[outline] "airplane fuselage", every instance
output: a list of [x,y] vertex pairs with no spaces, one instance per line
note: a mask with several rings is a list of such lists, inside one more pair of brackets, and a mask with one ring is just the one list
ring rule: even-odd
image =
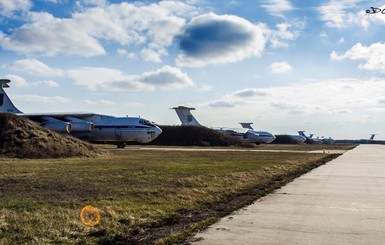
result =
[[94,123],[94,130],[90,132],[91,131],[75,131],[70,133],[78,138],[85,139],[92,142],[132,142],[147,143],[153,140],[161,134],[161,129],[157,126],[151,123],[147,120],[140,118],[133,118],[115,117],[103,115],[95,114],[81,119],[86,121],[90,121]]

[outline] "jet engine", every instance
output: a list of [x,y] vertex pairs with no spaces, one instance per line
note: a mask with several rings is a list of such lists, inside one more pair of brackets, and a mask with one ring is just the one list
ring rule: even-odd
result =
[[39,124],[42,126],[51,130],[61,133],[69,133],[72,131],[72,127],[71,123],[67,122],[64,122],[51,117],[43,117],[43,118],[45,121]]
[[72,131],[86,131],[91,132],[94,130],[94,126],[93,122],[90,122],[86,121],[73,117],[66,117],[64,118],[70,122],[72,126]]

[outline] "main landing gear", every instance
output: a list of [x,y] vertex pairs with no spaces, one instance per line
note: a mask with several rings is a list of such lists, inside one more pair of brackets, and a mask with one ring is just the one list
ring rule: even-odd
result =
[[117,148],[122,149],[126,147],[126,143],[124,142],[120,142],[117,144]]

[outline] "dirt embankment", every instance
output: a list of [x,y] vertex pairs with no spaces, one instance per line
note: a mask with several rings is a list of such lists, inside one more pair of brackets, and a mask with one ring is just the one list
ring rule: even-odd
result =
[[24,117],[18,116],[11,114],[0,114],[0,156],[16,158],[51,158],[74,157],[94,157],[108,154],[87,143],[67,135],[56,133],[37,125]]
[[215,130],[206,127],[198,126],[160,126],[163,132],[160,136],[150,143],[152,145],[182,146],[235,146],[248,147],[252,147],[255,145],[245,143],[238,139],[221,133]]

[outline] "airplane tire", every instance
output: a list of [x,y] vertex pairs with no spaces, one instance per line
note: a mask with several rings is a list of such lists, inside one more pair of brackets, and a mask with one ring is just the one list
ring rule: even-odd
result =
[[120,142],[119,144],[118,142],[117,148],[121,148],[122,149],[126,147],[126,143],[124,142]]

